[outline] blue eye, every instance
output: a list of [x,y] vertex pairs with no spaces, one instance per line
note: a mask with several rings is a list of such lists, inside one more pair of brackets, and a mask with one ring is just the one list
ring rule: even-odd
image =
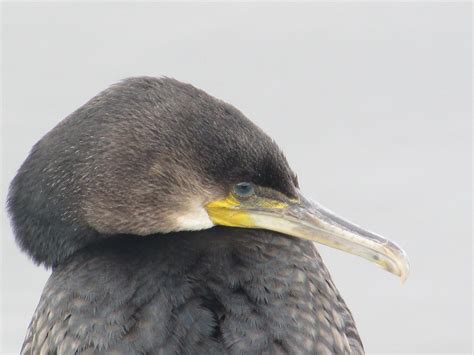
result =
[[254,194],[254,188],[252,184],[250,184],[252,183],[243,182],[236,184],[234,187],[234,191],[238,196],[243,197],[248,197]]

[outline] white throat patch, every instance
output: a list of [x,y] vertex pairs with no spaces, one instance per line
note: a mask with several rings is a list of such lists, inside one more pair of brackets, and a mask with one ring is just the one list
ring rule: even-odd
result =
[[193,231],[197,230],[208,229],[214,226],[214,224],[211,220],[205,208],[200,205],[192,206],[190,203],[189,210],[181,213],[176,219],[177,231]]

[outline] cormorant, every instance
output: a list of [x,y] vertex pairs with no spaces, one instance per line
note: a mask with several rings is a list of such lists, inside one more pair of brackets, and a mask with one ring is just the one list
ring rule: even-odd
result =
[[61,122],[34,146],[11,184],[8,203],[17,243],[35,262],[53,268],[23,342],[22,354],[285,354],[355,354],[364,352],[352,315],[338,292],[313,243],[318,242],[364,257],[403,278],[408,274],[408,266],[404,252],[393,243],[353,225],[303,197],[296,177],[276,143],[235,108],[190,85],[168,78],[139,77],[124,80],[100,93]]

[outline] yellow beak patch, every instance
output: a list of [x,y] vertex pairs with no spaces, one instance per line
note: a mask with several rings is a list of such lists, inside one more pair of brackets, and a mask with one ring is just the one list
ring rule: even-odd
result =
[[251,209],[282,209],[288,207],[288,204],[283,202],[259,197],[253,197],[242,201],[236,198],[237,197],[231,192],[227,197],[221,200],[212,201],[205,206],[211,220],[215,225],[219,225],[232,227],[251,228],[256,227],[252,216]]

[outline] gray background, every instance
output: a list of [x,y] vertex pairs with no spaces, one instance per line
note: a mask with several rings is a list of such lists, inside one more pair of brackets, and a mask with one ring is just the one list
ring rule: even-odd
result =
[[[411,257],[412,273],[406,284],[364,260],[324,247],[319,248],[352,312],[368,352],[471,352],[471,193],[470,144],[471,90],[471,12],[469,4],[414,3],[218,4],[83,4],[42,4],[3,5],[3,139],[2,188],[3,192],[32,145],[59,121],[105,87],[125,77],[139,75],[170,76],[191,83],[236,106],[278,141],[298,175],[304,192],[335,211],[400,243]],[[2,239],[2,353],[17,353],[49,272],[34,265],[15,245],[10,227],[3,214]]]

